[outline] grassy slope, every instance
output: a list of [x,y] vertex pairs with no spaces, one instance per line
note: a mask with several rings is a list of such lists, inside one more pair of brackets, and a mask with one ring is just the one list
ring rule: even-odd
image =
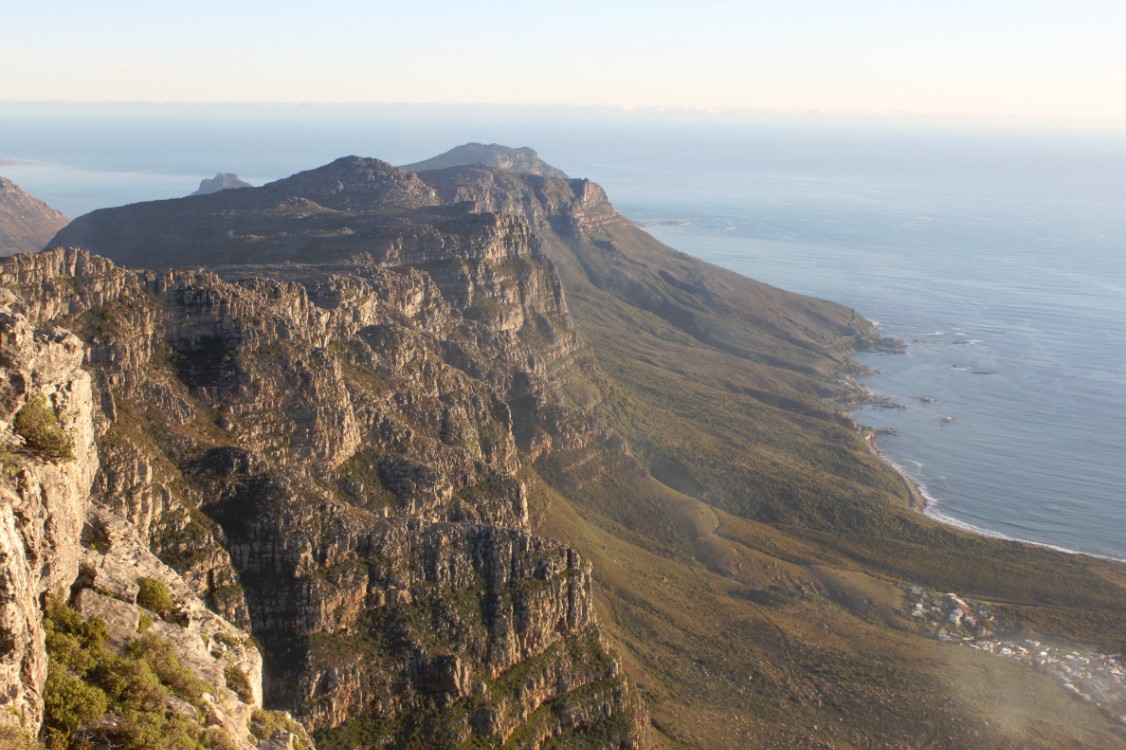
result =
[[1106,715],[1073,700],[1053,681],[1014,662],[933,641],[913,632],[902,589],[912,582],[1004,604],[1004,616],[1030,630],[1064,635],[1116,651],[1126,646],[1126,571],[1119,565],[973,536],[940,525],[915,512],[903,481],[869,451],[860,430],[824,405],[844,364],[844,339],[854,322],[848,310],[779,293],[668,251],[625,223],[612,223],[576,239],[549,238],[547,249],[560,268],[576,322],[595,353],[602,372],[588,373],[604,396],[598,411],[628,443],[563,455],[536,467],[543,482],[531,481],[545,533],[574,543],[595,564],[600,612],[650,705],[657,747],[965,747],[1126,747],[1126,736]]

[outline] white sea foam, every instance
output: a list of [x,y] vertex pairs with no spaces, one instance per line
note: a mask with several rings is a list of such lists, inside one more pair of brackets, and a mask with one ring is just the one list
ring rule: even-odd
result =
[[[923,512],[927,516],[944,524],[971,533],[990,538],[1017,542],[1050,549],[1068,554],[1082,555],[1121,562],[1126,562],[1126,558],[1120,558],[1112,556],[1080,551],[1044,542],[1022,539],[993,530],[981,527],[950,515],[942,510],[940,498],[931,492],[925,482],[908,472],[904,467],[879,450],[878,445],[873,441],[877,454],[901,476],[913,485],[925,501]],[[911,460],[919,471],[924,467],[919,461]]]

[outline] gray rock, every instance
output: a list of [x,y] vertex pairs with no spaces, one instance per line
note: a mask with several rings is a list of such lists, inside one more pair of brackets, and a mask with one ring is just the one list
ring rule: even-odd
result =
[[214,193],[224,190],[252,187],[252,185],[240,179],[236,174],[230,173],[217,173],[214,178],[206,178],[202,180],[198,189],[190,195],[192,196],[203,195]]

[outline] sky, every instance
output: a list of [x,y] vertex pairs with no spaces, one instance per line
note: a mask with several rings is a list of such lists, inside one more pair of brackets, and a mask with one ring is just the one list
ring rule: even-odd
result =
[[121,0],[55,0],[51,3],[12,3],[4,12],[0,101],[329,102],[548,105],[592,105],[608,107],[991,116],[1126,125],[1126,0],[678,0],[571,0],[559,3],[507,0],[384,2],[368,0],[207,0],[170,4]]

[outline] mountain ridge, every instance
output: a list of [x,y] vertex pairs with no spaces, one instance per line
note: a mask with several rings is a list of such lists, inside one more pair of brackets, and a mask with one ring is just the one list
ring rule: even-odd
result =
[[[42,327],[64,324],[80,338],[92,373],[100,465],[90,502],[123,518],[211,609],[262,640],[266,705],[293,710],[323,747],[436,746],[854,747],[867,746],[1118,747],[1123,738],[1112,714],[1078,702],[1045,674],[936,640],[911,610],[918,592],[950,592],[992,602],[998,637],[1045,633],[1113,651],[1124,645],[1124,566],[965,534],[920,515],[900,476],[868,450],[869,433],[839,410],[856,397],[852,351],[880,345],[877,329],[849,308],[771,288],[664,247],[620,216],[594,182],[470,163],[408,173],[376,160],[348,157],[267,186],[99,211],[78,219],[52,243],[89,243],[111,261],[63,247],[0,265],[0,283],[13,294],[12,312]],[[149,272],[116,267],[114,259],[147,261]],[[11,410],[30,397],[17,389]]]

